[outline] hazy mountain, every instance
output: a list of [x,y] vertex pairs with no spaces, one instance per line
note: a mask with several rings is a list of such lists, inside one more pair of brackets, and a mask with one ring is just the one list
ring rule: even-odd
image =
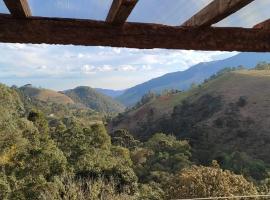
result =
[[94,89],[100,93],[105,94],[103,95],[109,96],[113,98],[114,98],[121,95],[126,91],[124,90],[118,90],[106,89],[100,88],[96,88]]
[[159,92],[165,89],[176,89],[185,90],[189,88],[192,83],[200,83],[222,69],[228,67],[235,67],[241,65],[247,68],[253,67],[259,62],[265,61],[270,62],[270,53],[239,53],[238,55],[222,60],[203,63],[198,64],[192,67],[185,71],[182,71],[166,74],[165,75],[151,80],[126,90],[124,93],[116,98],[118,100],[127,106],[133,105],[141,99],[141,97],[149,91]]
[[76,103],[78,103],[88,107],[99,112],[106,113],[116,113],[124,111],[125,107],[120,103],[110,97],[105,95],[98,92],[94,89],[90,87],[84,86],[80,86],[73,89],[67,90],[63,92],[68,96]]

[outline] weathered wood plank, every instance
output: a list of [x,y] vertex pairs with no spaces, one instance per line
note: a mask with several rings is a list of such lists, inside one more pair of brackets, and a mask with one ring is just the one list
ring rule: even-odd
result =
[[266,29],[270,29],[270,19],[269,19],[267,20],[266,20],[254,26],[253,28]]
[[113,24],[117,24],[119,25],[125,23],[130,14],[135,6],[137,4],[138,0],[113,0],[113,2],[111,6],[110,10],[106,19],[106,21]]
[[196,28],[192,27],[176,27],[154,24],[132,23],[126,23],[122,26],[115,26],[105,22],[100,21],[86,20],[62,19],[58,18],[45,18],[31,17],[23,19],[19,19],[13,18],[8,15],[0,15],[0,42],[13,43],[33,43],[38,44],[42,43],[53,44],[66,44],[96,46],[103,46],[122,47],[148,49],[153,48],[180,49],[207,50],[236,51],[244,51],[265,52],[270,51],[270,30],[260,29],[233,28],[205,27]]
[[255,0],[214,0],[208,5],[188,20],[181,26],[210,26],[224,19],[242,8],[250,3]]
[[27,0],[4,0],[5,3],[7,7],[10,12],[10,13],[13,17],[22,18],[23,18],[31,16],[31,11]]

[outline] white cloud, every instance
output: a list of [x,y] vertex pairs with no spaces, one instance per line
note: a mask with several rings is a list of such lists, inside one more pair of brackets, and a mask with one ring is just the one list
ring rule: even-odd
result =
[[[160,49],[144,50],[122,48],[88,47],[72,46],[50,45],[0,44],[0,62],[1,80],[9,79],[10,83],[12,79],[16,85],[16,78],[25,79],[26,84],[31,79],[39,79],[39,85],[42,81],[45,87],[48,83],[47,79],[58,79],[54,85],[59,85],[65,79],[69,79],[78,83],[84,79],[88,79],[90,75],[95,84],[101,83],[104,78],[106,83],[113,81],[105,87],[116,89],[120,84],[114,82],[115,77],[123,77],[117,79],[125,86],[130,86],[131,83],[137,83],[174,71],[184,70],[195,64],[202,62],[210,61],[219,57],[224,57],[232,55],[232,53],[218,52],[187,51],[179,50],[164,50]],[[130,83],[124,82],[124,77],[129,77]]]
[[16,44],[6,44],[6,45],[8,48],[16,50],[25,49],[27,46],[24,44],[14,43]]
[[36,68],[39,70],[45,70],[49,68],[45,65],[43,65],[39,67]]
[[88,74],[95,74],[96,73],[95,68],[94,66],[87,65],[83,65],[83,67],[81,69],[83,73]]
[[126,72],[131,71],[136,71],[137,69],[137,68],[131,65],[123,65],[119,67],[118,66],[117,71],[122,71]]
[[114,48],[112,49],[114,53],[119,54],[121,53],[121,49],[119,48]]
[[80,53],[78,54],[78,58],[83,58],[84,56],[84,54]]
[[97,71],[102,72],[106,72],[113,71],[114,70],[112,66],[108,65],[103,65],[105,66],[97,67],[96,66]]
[[153,69],[153,67],[149,65],[143,65],[142,68],[144,70],[149,71]]

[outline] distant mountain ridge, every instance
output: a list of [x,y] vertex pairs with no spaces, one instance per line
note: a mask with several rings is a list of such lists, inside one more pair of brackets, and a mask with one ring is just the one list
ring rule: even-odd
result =
[[94,88],[96,91],[110,97],[114,98],[121,95],[126,91],[124,90],[114,90],[110,89],[98,88]]
[[162,76],[148,81],[144,83],[138,85],[126,90],[122,95],[115,98],[122,103],[127,106],[131,106],[140,100],[143,95],[150,91],[156,92],[160,92],[166,89],[172,89],[185,90],[189,88],[193,82],[197,84],[202,82],[209,77],[224,68],[229,67],[236,67],[241,65],[248,69],[255,66],[259,62],[265,61],[270,63],[270,53],[240,53],[232,57],[222,60],[203,63],[200,63],[184,71],[175,72],[166,74]]
[[63,91],[63,93],[72,99],[75,103],[80,104],[97,111],[103,113],[116,113],[123,112],[125,108],[126,107],[112,98],[103,94],[98,92],[98,91],[93,88],[86,86],[80,86],[73,89]]

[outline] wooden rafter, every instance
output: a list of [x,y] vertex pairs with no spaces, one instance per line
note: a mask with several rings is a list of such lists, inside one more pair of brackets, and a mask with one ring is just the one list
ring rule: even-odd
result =
[[28,17],[31,16],[31,11],[27,0],[4,0],[5,3],[7,7],[10,12],[10,13],[13,17],[22,18]]
[[124,24],[135,6],[137,4],[138,0],[113,0],[110,10],[106,19],[106,21],[113,24],[117,24],[119,25]]
[[100,46],[125,47],[146,49],[153,48],[182,49],[205,50],[240,51],[246,51],[263,52],[270,51],[270,30],[264,29],[231,28],[211,27],[202,27],[198,28],[190,27],[175,27],[155,24],[135,23],[126,23],[122,26],[115,26],[105,22],[99,21],[52,18],[31,17],[23,19],[18,19],[5,15],[0,15],[0,42],[19,43],[34,43],[38,44],[42,43],[53,44],[70,44],[77,45]]
[[210,26],[222,20],[245,6],[255,0],[214,0],[208,5],[188,20],[182,25],[185,26]]
[[268,29],[270,29],[270,19],[267,20],[262,22],[254,26],[253,28]]

